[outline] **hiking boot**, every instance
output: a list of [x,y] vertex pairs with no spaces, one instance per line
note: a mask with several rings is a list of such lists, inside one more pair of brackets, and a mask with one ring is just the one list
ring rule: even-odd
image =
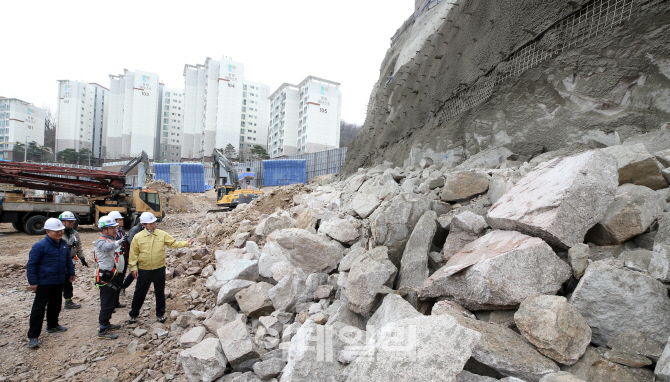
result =
[[158,317],[157,315],[157,321],[161,323],[165,323],[167,319],[165,316],[162,316]]
[[125,288],[122,288],[119,293],[119,296],[123,296],[127,295],[125,293]]
[[98,338],[102,339],[113,340],[118,338],[118,334],[114,333],[113,333],[107,328],[108,329],[99,330],[98,333]]
[[40,344],[38,338],[30,338],[29,341],[29,345],[28,343],[29,348],[36,348],[40,346]]
[[115,309],[118,308],[123,308],[127,307],[127,305],[119,302],[119,303],[116,304]]
[[46,331],[48,333],[61,333],[67,331],[67,328],[59,325],[59,326],[52,328],[47,328]]
[[129,315],[128,318],[128,324],[136,324],[137,322],[137,317],[134,317]]
[[65,309],[77,309],[81,308],[81,305],[79,304],[74,303],[72,300],[66,300],[64,305]]
[[106,329],[106,330],[111,331],[119,330],[121,329],[121,325],[110,324]]

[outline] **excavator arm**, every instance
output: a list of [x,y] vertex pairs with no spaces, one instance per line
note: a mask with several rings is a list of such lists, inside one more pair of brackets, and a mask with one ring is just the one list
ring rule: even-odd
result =
[[227,181],[232,185],[234,189],[239,189],[239,179],[237,171],[233,164],[230,161],[220,150],[214,149],[212,154],[214,166],[213,165],[215,180],[215,186],[225,186],[226,180],[221,181],[220,173],[220,169],[223,168],[228,173],[228,177]]
[[145,171],[145,175],[149,176],[148,175],[149,171],[149,162],[147,152],[143,151],[124,166],[119,171],[125,175],[126,175],[135,167],[140,163],[144,164]]

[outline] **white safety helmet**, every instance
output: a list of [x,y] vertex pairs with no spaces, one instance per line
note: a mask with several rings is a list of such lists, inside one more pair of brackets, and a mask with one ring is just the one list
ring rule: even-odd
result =
[[48,231],[60,231],[65,229],[64,225],[62,224],[61,220],[54,218],[50,218],[48,219],[47,219],[44,225],[44,229]]
[[99,219],[98,226],[99,228],[114,227],[118,226],[117,221],[108,216],[104,216]]
[[61,221],[68,220],[76,220],[76,218],[74,214],[72,212],[68,211],[64,211],[59,217],[59,218]]
[[123,219],[123,216],[119,213],[121,212],[115,211],[111,211],[107,216],[115,220],[118,219]]
[[152,223],[157,221],[157,219],[152,213],[148,212],[143,212],[140,216],[140,223],[145,224]]

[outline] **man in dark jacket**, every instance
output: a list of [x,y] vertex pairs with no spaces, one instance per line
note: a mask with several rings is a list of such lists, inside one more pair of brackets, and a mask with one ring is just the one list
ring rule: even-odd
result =
[[65,327],[59,325],[58,320],[62,302],[63,285],[66,279],[73,283],[76,279],[74,267],[67,242],[62,239],[65,227],[59,219],[51,218],[46,221],[44,227],[48,235],[33,246],[29,254],[29,260],[27,264],[27,277],[31,290],[36,293],[31,311],[28,335],[30,348],[35,348],[39,346],[39,337],[42,327],[46,309],[47,325],[46,332],[51,333],[58,333],[66,331]]

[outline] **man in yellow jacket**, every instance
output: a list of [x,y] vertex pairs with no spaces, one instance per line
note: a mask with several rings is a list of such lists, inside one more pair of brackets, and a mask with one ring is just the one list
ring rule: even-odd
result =
[[156,312],[157,320],[162,323],[166,321],[165,312],[165,297],[164,293],[165,285],[165,245],[172,249],[192,246],[194,241],[193,237],[187,241],[178,241],[164,231],[156,229],[156,217],[147,211],[140,216],[140,222],[145,229],[135,235],[130,246],[129,265],[133,276],[137,281],[133,298],[128,322],[132,324],[137,322],[137,317],[143,304],[150,286],[153,282],[156,300]]

